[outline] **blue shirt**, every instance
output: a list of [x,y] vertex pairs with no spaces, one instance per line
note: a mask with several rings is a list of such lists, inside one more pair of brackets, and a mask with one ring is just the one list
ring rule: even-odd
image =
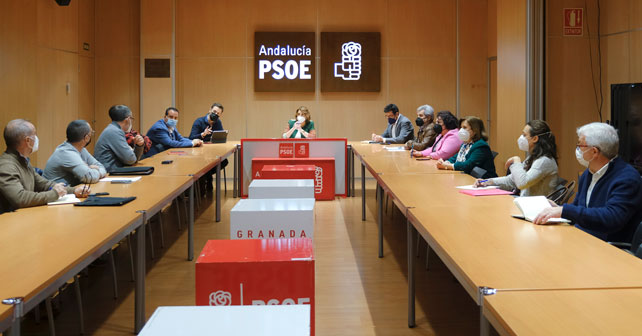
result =
[[150,127],[146,135],[152,142],[152,147],[145,155],[146,158],[171,148],[192,147],[192,140],[185,138],[175,129],[170,132],[169,126],[165,123],[164,119],[160,119]]

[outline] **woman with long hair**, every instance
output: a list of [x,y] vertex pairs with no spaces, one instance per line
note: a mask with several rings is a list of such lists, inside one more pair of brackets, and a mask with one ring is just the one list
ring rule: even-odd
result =
[[484,182],[478,180],[475,185],[482,186],[496,185],[505,190],[511,190],[520,189],[520,196],[534,196],[541,195],[546,196],[555,190],[558,184],[557,149],[555,138],[546,122],[541,120],[532,120],[527,123],[517,141],[518,146],[520,150],[527,152],[526,158],[523,163],[518,155],[508,159],[505,166],[507,170],[510,169],[510,174],[503,177],[492,178]]

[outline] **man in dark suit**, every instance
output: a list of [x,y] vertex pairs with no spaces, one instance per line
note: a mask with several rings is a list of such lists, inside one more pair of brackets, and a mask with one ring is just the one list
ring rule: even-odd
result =
[[399,113],[398,107],[394,104],[389,104],[384,108],[384,112],[389,124],[383,134],[379,135],[372,133],[372,141],[391,144],[404,144],[409,140],[414,140],[414,129],[410,120]]
[[223,114],[224,110],[223,106],[218,103],[213,103],[207,115],[200,117],[194,121],[189,138],[192,139],[200,139],[208,143],[211,139],[211,135],[213,131],[224,131],[220,117],[221,118]]
[[[193,124],[189,138],[192,139],[199,139],[205,142],[209,142],[211,139],[211,135],[213,131],[223,131],[224,129],[222,125],[221,118],[225,108],[219,103],[213,103],[208,112],[204,117],[200,117],[195,120]],[[216,173],[216,168],[214,168],[204,176],[205,186],[205,191],[213,191],[213,179],[212,175]],[[227,159],[224,159],[221,163],[221,170],[225,168],[229,163]]]

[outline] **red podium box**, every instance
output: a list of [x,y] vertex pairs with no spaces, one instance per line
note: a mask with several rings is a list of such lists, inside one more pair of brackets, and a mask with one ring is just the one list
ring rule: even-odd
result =
[[208,241],[198,257],[195,267],[196,305],[224,306],[235,305],[280,305],[309,304],[311,309],[311,335],[314,335],[314,309],[315,279],[313,245],[312,239],[306,238],[288,239],[213,240]]
[[315,176],[315,171],[316,167],[313,165],[264,165],[259,174],[254,177],[256,179],[310,179],[314,180]]
[[287,166],[314,165],[315,169],[313,178],[315,182],[315,200],[333,200],[335,195],[335,162],[334,158],[327,158],[316,157],[312,158],[252,158],[252,178],[266,178],[262,175],[265,165],[272,166],[277,165],[284,166],[281,173],[274,172],[274,178],[283,179],[291,179],[295,178],[300,179],[300,177],[293,177],[292,172],[287,170]]

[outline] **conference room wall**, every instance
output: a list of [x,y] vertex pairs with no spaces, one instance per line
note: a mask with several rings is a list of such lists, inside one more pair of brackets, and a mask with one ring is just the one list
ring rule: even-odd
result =
[[89,0],[72,2],[69,7],[60,7],[53,1],[24,0],[26,1],[4,1],[0,3],[0,19],[2,26],[0,38],[0,100],[3,104],[0,122],[3,126],[10,120],[17,118],[24,118],[33,122],[37,128],[40,141],[40,149],[32,158],[32,165],[44,168],[46,161],[57,145],[65,140],[65,129],[69,121],[79,118],[83,118],[89,121],[93,121],[93,106],[89,106],[93,98],[93,54],[82,50],[81,44],[85,42],[93,44],[93,1]]
[[[176,76],[177,105],[181,110],[180,132],[187,133],[193,119],[206,113],[212,102],[219,101],[225,106],[224,125],[230,132],[230,139],[246,137],[280,137],[286,122],[300,105],[309,106],[321,137],[346,137],[350,140],[367,139],[373,131],[381,133],[387,125],[382,110],[387,103],[394,102],[399,106],[403,114],[413,119],[416,107],[427,102],[437,110],[447,109],[456,113],[457,69],[456,55],[457,1],[367,1],[363,0],[345,1],[326,0],[322,1],[215,1],[194,0],[176,2]],[[254,61],[253,54],[254,32],[259,30],[294,31],[380,31],[382,35],[382,70],[381,91],[373,93],[322,93],[319,88],[313,93],[262,93],[253,91]],[[460,64],[461,114],[486,117],[486,61],[487,55],[486,34],[487,16],[477,14],[486,12],[486,1],[459,0],[460,30]]]
[[509,157],[523,154],[517,147],[516,140],[525,123],[526,95],[526,0],[497,0],[497,118],[496,122],[497,128],[497,138],[492,148],[499,153],[495,161],[498,175],[505,175],[504,163]]
[[[577,163],[574,153],[576,141],[576,127],[590,122],[599,121],[598,107],[600,102],[599,72],[597,36],[597,0],[588,1],[584,14],[584,35],[580,37],[562,36],[563,8],[584,8],[584,1],[547,1],[547,66],[546,117],[557,137],[558,142],[560,175],[568,179],[575,179],[585,169]],[[639,61],[642,56],[642,32],[638,31],[642,26],[642,4],[638,1],[621,0],[615,1],[604,1],[600,1],[601,13],[600,31],[603,99],[602,120],[610,120],[610,85],[616,83],[642,82],[642,65]],[[591,55],[593,59],[593,76],[591,72]]]
[[112,105],[121,104],[129,106],[135,119],[133,128],[141,131],[140,124],[139,101],[140,91],[140,0],[111,0],[109,1],[95,1],[95,34],[96,38],[95,59],[95,127],[98,134],[111,122],[107,111]]

